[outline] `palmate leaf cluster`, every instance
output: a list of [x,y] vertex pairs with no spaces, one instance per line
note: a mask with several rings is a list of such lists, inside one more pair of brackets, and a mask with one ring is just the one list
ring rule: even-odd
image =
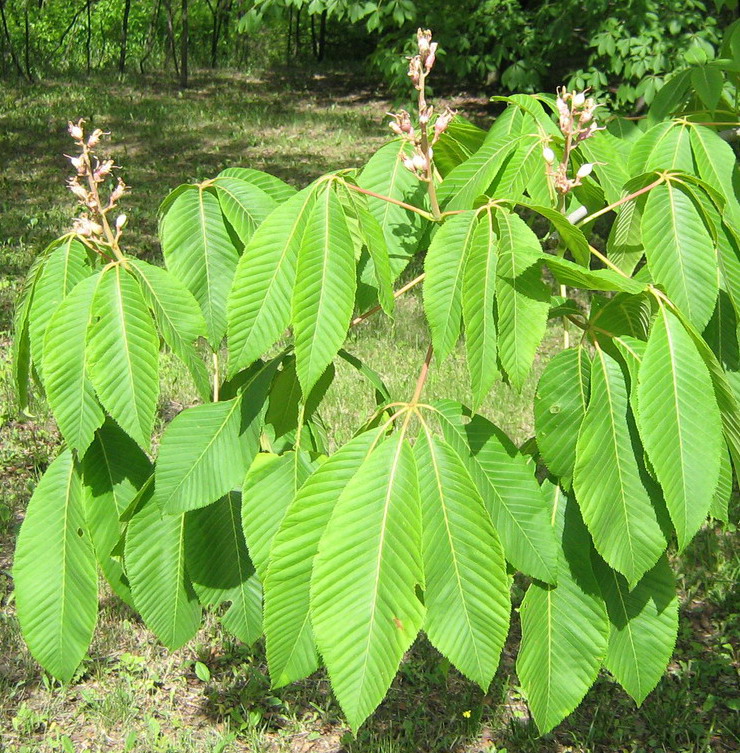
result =
[[[266,173],[236,168],[173,192],[160,207],[164,269],[131,256],[106,263],[74,234],[53,242],[31,268],[16,316],[15,365],[19,397],[26,402],[30,380],[44,390],[65,446],[39,482],[19,536],[14,571],[18,617],[32,654],[53,675],[68,682],[84,657],[97,620],[98,569],[166,647],[179,648],[197,633],[203,610],[217,607],[225,628],[247,644],[264,634],[272,685],[283,686],[326,666],[339,704],[354,730],[376,709],[419,631],[469,679],[488,688],[510,628],[512,572],[526,575],[517,672],[540,731],[549,731],[578,705],[603,666],[639,704],[659,681],[674,648],[679,617],[675,583],[667,552],[686,547],[708,516],[725,520],[733,473],[740,463],[740,347],[740,224],[734,153],[712,128],[686,121],[665,121],[624,134],[600,130],[572,151],[573,164],[593,163],[593,172],[562,199],[555,193],[543,144],[560,157],[567,146],[550,112],[551,99],[517,95],[487,133],[456,117],[434,149],[440,214],[402,159],[411,147],[398,139],[381,148],[362,170],[330,173],[299,191]],[[376,307],[393,316],[394,285],[414,256],[424,257],[423,301],[434,367],[464,340],[473,405],[420,399],[390,394],[377,372],[343,349],[348,330]],[[535,436],[521,448],[477,410],[498,378],[522,387],[550,320],[567,323],[571,343],[545,365],[534,400]],[[333,450],[320,409],[339,357],[357,368],[378,400],[378,409],[346,444]],[[202,398],[169,422],[152,454],[162,346],[183,362]],[[605,252],[593,247],[596,216],[607,238]]]

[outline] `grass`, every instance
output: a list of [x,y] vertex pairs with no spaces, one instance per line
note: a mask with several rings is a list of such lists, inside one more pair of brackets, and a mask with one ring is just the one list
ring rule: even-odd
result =
[[[113,133],[109,148],[134,190],[126,201],[128,246],[144,257],[157,258],[155,207],[176,184],[209,177],[230,164],[269,170],[298,186],[336,167],[359,165],[386,138],[382,119],[390,104],[364,85],[354,92],[334,77],[254,77],[222,73],[197,79],[184,94],[160,79],[56,81],[25,88],[5,87],[0,94],[0,268],[0,402],[0,461],[3,492],[0,510],[0,751],[154,751],[188,753],[232,751],[385,753],[506,751],[513,753],[611,752],[721,753],[740,749],[738,717],[738,597],[733,588],[739,572],[735,529],[704,529],[675,565],[681,579],[682,622],[676,654],[665,677],[639,710],[605,673],[579,708],[552,734],[538,738],[518,688],[514,667],[518,640],[516,622],[495,679],[487,695],[463,679],[423,638],[416,642],[383,704],[353,740],[322,673],[278,692],[269,689],[262,643],[246,648],[221,631],[216,615],[208,616],[198,636],[186,648],[170,653],[160,646],[131,611],[104,591],[94,642],[74,681],[64,687],[43,673],[25,650],[14,615],[11,569],[13,541],[34,484],[57,450],[59,438],[43,402],[32,406],[33,415],[21,416],[14,410],[8,350],[12,307],[27,266],[43,245],[68,227],[74,206],[64,187],[67,119],[81,117]],[[428,343],[419,296],[414,292],[401,300],[395,321],[376,316],[351,332],[347,348],[380,372],[394,395],[409,396]],[[532,434],[531,401],[539,371],[558,345],[559,332],[551,330],[522,395],[499,383],[481,410],[520,443]],[[343,442],[374,407],[371,391],[351,368],[341,362],[322,411],[336,442]],[[444,364],[433,364],[425,395],[469,399],[464,357],[458,349]],[[159,414],[165,418],[194,400],[193,389],[176,364],[167,359]]]

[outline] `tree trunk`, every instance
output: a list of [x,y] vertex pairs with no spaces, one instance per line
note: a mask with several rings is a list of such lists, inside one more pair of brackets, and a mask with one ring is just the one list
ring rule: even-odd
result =
[[173,14],[171,0],[165,0],[165,5],[167,13],[167,21],[168,41],[176,74],[179,79],[180,73],[179,64],[176,50],[174,29]]
[[182,0],[181,9],[182,18],[181,45],[180,88],[188,88],[188,62],[189,40],[188,0]]
[[33,76],[30,64],[30,33],[29,10],[29,4],[30,0],[26,0],[24,8],[24,59],[26,74],[29,81],[33,82]]
[[147,34],[144,54],[139,61],[139,69],[142,75],[144,74],[144,64],[150,55],[153,48],[156,37],[155,30],[158,26],[159,15],[161,6],[161,0],[157,0],[157,2]]
[[315,16],[311,14],[310,19],[310,26],[311,40],[312,52],[314,59],[318,59],[318,49],[316,32],[315,25]]
[[119,73],[123,74],[125,70],[127,47],[128,24],[131,5],[131,0],[125,0],[122,24],[121,46],[120,50],[119,67]]
[[217,68],[218,44],[221,27],[221,4],[220,0],[216,0],[215,5],[211,8],[213,17],[211,40],[211,46],[210,63],[212,68]]
[[291,60],[291,48],[292,32],[293,10],[291,5],[288,10],[287,36],[286,45],[286,65],[289,65]]
[[21,66],[14,49],[9,33],[5,11],[5,0],[0,0],[0,18],[2,21],[3,29],[9,52],[14,65],[19,75],[23,78],[27,78],[26,74]]
[[300,27],[301,19],[301,9],[299,6],[296,11],[296,19],[294,45],[294,57],[298,56],[300,52],[301,41],[300,37],[301,25]]
[[326,33],[327,19],[327,10],[324,10],[321,15],[320,25],[319,42],[318,60],[323,62],[325,54]]
[[91,72],[91,40],[92,36],[91,21],[91,0],[87,0],[86,9],[87,18],[86,39],[86,65],[87,75],[89,76]]

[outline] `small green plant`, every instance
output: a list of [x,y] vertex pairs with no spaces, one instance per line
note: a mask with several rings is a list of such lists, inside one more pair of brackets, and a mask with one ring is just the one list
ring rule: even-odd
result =
[[[160,206],[160,235],[166,270],[124,250],[123,182],[112,184],[113,161],[95,157],[102,131],[85,134],[82,121],[69,125],[77,150],[70,188],[84,209],[71,232],[50,245],[32,266],[16,313],[15,374],[21,404],[32,379],[44,392],[66,443],[35,489],[18,540],[14,571],[18,618],[32,654],[55,677],[69,682],[84,657],[97,620],[97,569],[167,647],[179,648],[195,635],[204,608],[224,605],[222,624],[248,645],[264,634],[273,688],[295,682],[325,664],[342,711],[355,732],[385,696],[405,653],[421,630],[452,665],[486,690],[510,627],[512,571],[527,575],[516,673],[540,731],[549,731],[578,705],[604,666],[639,704],[657,684],[672,654],[679,624],[675,582],[666,551],[685,548],[708,516],[724,519],[740,452],[737,319],[740,309],[740,210],[733,186],[735,160],[731,148],[709,126],[670,119],[622,138],[596,122],[597,103],[582,92],[501,97],[507,108],[486,133],[447,109],[436,114],[425,93],[438,48],[429,31],[419,30],[407,73],[418,96],[418,112],[392,115],[394,138],[361,169],[328,173],[299,192],[270,174],[234,167],[205,182],[178,187]],[[382,312],[392,317],[396,298],[421,284],[430,343],[411,395],[392,395],[376,371],[345,349],[348,331]],[[551,318],[564,322],[564,347],[544,369],[534,401],[535,436],[520,448],[476,410],[499,377],[521,388]],[[338,357],[359,371],[379,404],[350,441],[330,453],[332,428],[320,412]],[[202,399],[169,422],[152,453],[162,344],[185,364]],[[473,405],[423,398],[429,370],[452,352],[463,332]],[[423,258],[424,274],[392,288],[414,258]],[[259,720],[260,710],[247,707],[236,722],[249,726]]]

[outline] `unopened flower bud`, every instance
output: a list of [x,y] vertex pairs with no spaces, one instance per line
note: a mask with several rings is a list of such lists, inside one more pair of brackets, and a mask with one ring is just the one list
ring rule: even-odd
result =
[[412,162],[415,170],[421,172],[425,171],[427,166],[427,159],[421,154],[417,153],[412,156]]
[[435,136],[435,140],[437,140],[447,128],[456,113],[448,108],[440,115],[435,122],[434,126]]
[[79,156],[74,156],[64,155],[67,156],[73,166],[76,170],[78,175],[85,175],[85,168],[86,168],[84,159],[81,155]]
[[431,70],[435,62],[436,58],[436,53],[438,44],[435,42],[430,45],[430,50],[428,54],[425,59],[425,68],[427,73]]
[[70,121],[68,124],[68,130],[70,135],[74,140],[78,141],[82,141],[84,137],[82,126],[83,121],[81,118],[76,125]]
[[555,160],[556,156],[553,150],[548,146],[543,147],[543,158],[548,164],[552,164]]
[[89,199],[89,195],[87,190],[78,182],[76,178],[71,178],[68,182],[68,187],[71,192],[83,203],[87,203]]
[[431,43],[432,34],[430,30],[424,30],[420,28],[417,31],[417,39],[418,49],[422,59],[425,59],[431,48],[430,41]]
[[127,221],[127,217],[126,214],[121,214],[116,218],[115,223],[115,228],[119,231],[124,227]]
[[104,161],[96,167],[93,176],[96,182],[101,182],[110,174],[113,167],[113,160],[109,159]]
[[593,163],[585,163],[577,170],[577,178],[582,179],[590,175],[594,167]]
[[428,106],[420,113],[419,120],[420,124],[426,125],[429,121],[433,112],[433,106]]
[[400,136],[404,134],[399,123],[395,121],[391,121],[389,124],[389,128],[396,134]]
[[408,75],[411,80],[414,87],[418,88],[420,83],[421,73],[421,60],[418,55],[410,58],[409,65]]
[[402,161],[404,166],[405,167],[412,172],[415,172],[415,164],[413,159],[409,156],[404,156]]
[[99,143],[100,139],[105,133],[100,129],[95,129],[88,139],[87,144],[88,148],[94,148]]
[[118,184],[114,190],[110,194],[109,202],[111,206],[115,204],[123,195],[127,186],[119,177]]
[[572,99],[574,107],[581,107],[585,102],[585,94],[582,92],[578,92],[573,94],[573,98]]

